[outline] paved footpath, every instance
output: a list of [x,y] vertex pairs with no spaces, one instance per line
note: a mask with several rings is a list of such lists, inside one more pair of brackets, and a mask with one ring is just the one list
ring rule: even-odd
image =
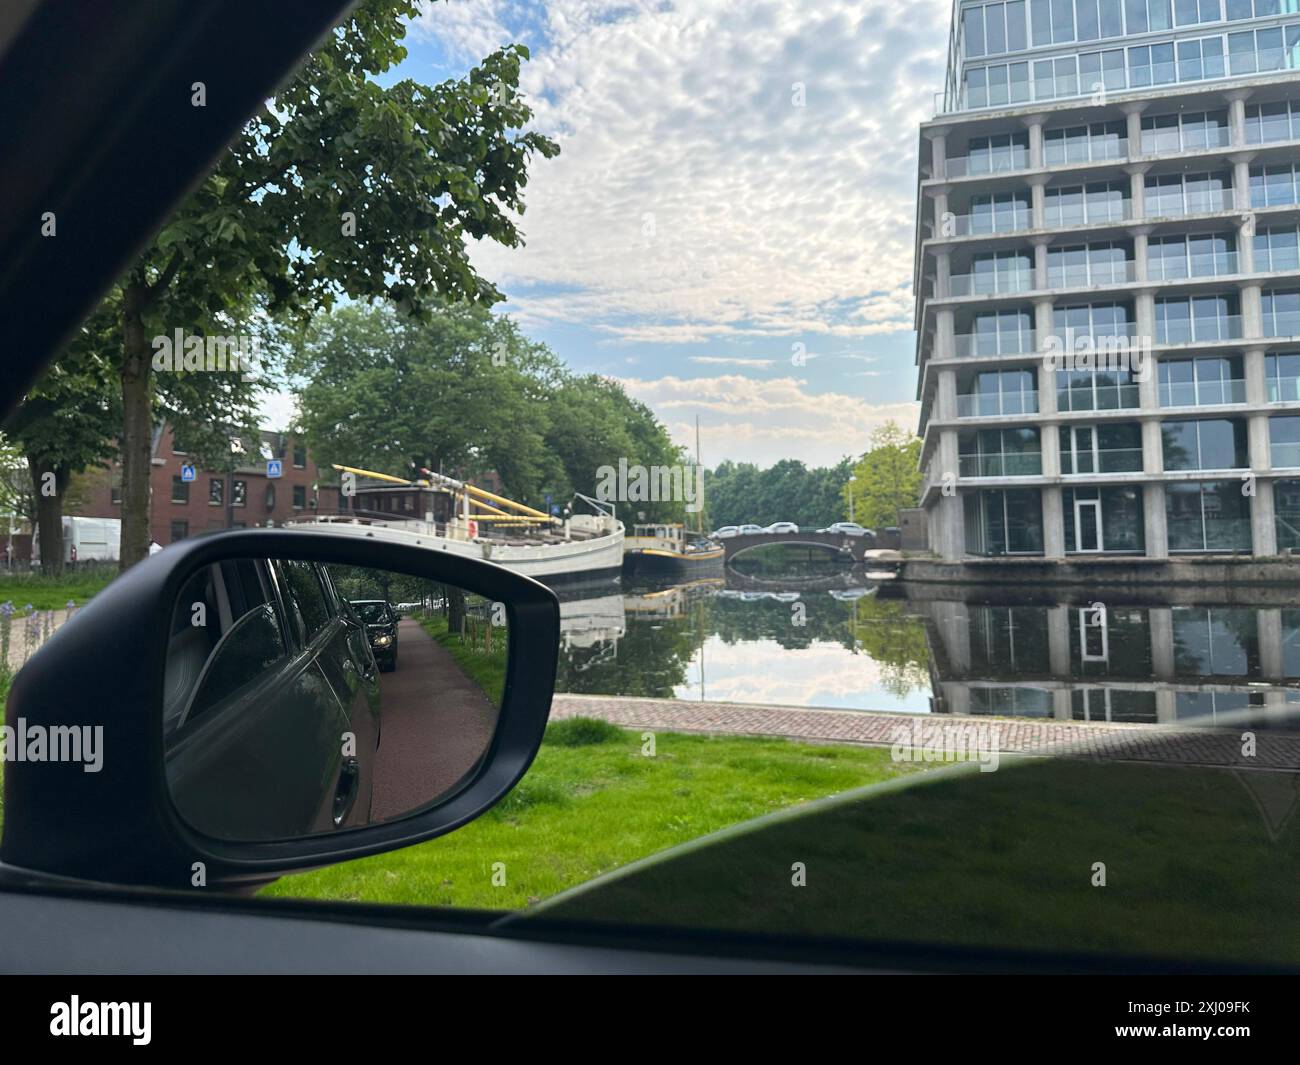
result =
[[552,720],[581,716],[599,718],[624,727],[721,734],[760,735],[815,741],[890,746],[897,742],[931,744],[933,730],[956,727],[970,731],[967,741],[1008,753],[1062,756],[1111,761],[1163,762],[1262,769],[1300,770],[1300,732],[1293,721],[1287,731],[1259,730],[1254,756],[1242,757],[1242,729],[1179,729],[1138,724],[1097,724],[1049,719],[1020,719],[973,716],[911,714],[662,699],[555,694],[551,712]]

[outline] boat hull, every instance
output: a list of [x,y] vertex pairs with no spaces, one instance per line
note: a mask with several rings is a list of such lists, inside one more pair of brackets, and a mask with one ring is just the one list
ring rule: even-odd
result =
[[693,578],[711,576],[723,576],[725,571],[725,551],[720,548],[715,551],[686,555],[679,553],[654,550],[635,550],[626,552],[623,561],[623,572],[626,577],[680,577]]

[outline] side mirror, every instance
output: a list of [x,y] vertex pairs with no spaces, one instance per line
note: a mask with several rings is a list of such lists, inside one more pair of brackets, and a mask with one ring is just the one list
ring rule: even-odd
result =
[[559,639],[559,605],[550,589],[501,567],[371,535],[295,530],[237,530],[183,542],[145,560],[107,588],[52,638],[15,677],[7,708],[4,826],[0,860],[16,869],[90,880],[167,887],[254,885],[288,872],[391,850],[442,835],[481,815],[508,792],[528,768],[542,740],[553,690]]

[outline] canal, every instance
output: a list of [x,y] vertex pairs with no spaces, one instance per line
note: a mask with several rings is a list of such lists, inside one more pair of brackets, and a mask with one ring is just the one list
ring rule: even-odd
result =
[[563,637],[557,690],[570,693],[721,701],[860,711],[951,713],[1134,723],[1211,722],[1230,714],[1234,723],[1277,716],[1300,699],[1300,612],[1292,591],[1277,589],[1172,588],[1128,593],[1114,590],[874,583],[857,568],[805,562],[727,571],[725,579],[678,584],[624,584],[562,593]]

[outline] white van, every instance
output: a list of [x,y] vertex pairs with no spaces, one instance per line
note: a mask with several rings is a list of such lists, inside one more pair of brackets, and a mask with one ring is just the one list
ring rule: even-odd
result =
[[[120,553],[121,521],[115,518],[97,518],[74,516],[62,516],[64,564],[69,565],[89,562],[118,561]],[[39,527],[34,532],[32,546],[32,560],[34,565],[40,562]]]

